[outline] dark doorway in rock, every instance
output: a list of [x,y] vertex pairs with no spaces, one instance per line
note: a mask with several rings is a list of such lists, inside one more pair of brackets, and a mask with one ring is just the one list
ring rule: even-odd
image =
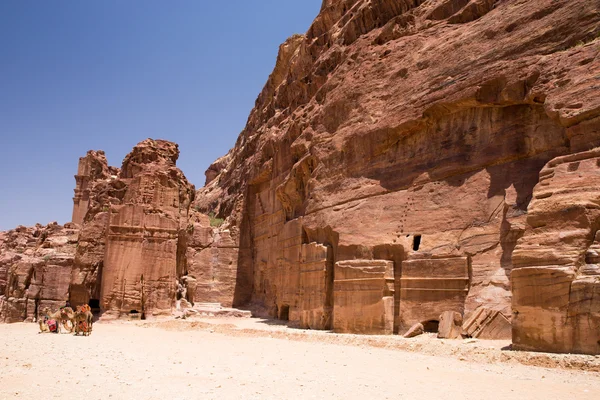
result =
[[423,322],[424,331],[426,332],[433,333],[437,333],[439,328],[439,321],[435,320],[428,320],[430,321]]
[[140,313],[139,311],[134,309],[135,310],[130,310],[129,314],[130,316],[130,318],[136,319],[138,318],[142,320],[145,320],[145,313],[143,312]]
[[100,307],[100,303],[99,299],[89,299],[88,304],[94,317],[97,318],[100,316],[101,311]]
[[40,314],[39,305],[39,298],[36,298],[34,304],[35,309],[34,310],[34,315],[35,321],[38,321],[40,317],[39,312]]
[[414,251],[418,251],[421,243],[421,235],[415,235],[413,239],[413,249]]
[[282,320],[288,321],[289,319],[289,305],[282,305],[279,314],[279,319]]

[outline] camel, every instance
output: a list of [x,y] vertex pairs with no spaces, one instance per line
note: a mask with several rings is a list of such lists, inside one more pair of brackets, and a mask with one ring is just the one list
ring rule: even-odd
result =
[[[60,310],[62,314],[62,323],[65,328],[70,332],[73,332],[74,328],[74,323],[75,313],[71,307],[65,307]],[[71,324],[67,326],[67,322]]]
[[40,326],[40,331],[39,333],[49,332],[49,328],[48,326],[45,318],[38,318],[39,328]]
[[[58,325],[58,330],[60,334],[60,329],[61,325],[67,330],[72,333],[73,329],[73,321],[75,314],[71,307],[65,307],[53,313],[51,313],[48,307],[44,307],[43,314],[47,319],[53,319],[57,321]],[[71,322],[71,327],[67,326],[67,322]],[[40,329],[42,329],[41,326],[42,323],[40,322]],[[40,321],[43,319],[40,317]]]
[[75,331],[75,335],[78,335],[80,331],[84,336],[90,335],[92,330],[93,320],[93,315],[89,306],[85,305],[78,308],[75,314],[73,321]]

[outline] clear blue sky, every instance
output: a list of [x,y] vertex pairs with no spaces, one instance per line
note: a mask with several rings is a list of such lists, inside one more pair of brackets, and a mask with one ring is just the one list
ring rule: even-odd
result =
[[243,127],[258,95],[274,66],[279,44],[294,33],[305,33],[320,9],[321,0],[232,0],[225,2],[194,0],[163,1],[145,0],[129,1],[104,0],[94,1],[0,1],[0,231],[18,226],[55,221],[65,223],[71,219],[73,191],[78,160],[88,149],[105,150],[110,164],[117,166],[136,143],[148,137],[166,139],[179,143],[181,152],[178,164],[191,182],[200,188],[204,183],[204,172],[208,165],[231,148]]

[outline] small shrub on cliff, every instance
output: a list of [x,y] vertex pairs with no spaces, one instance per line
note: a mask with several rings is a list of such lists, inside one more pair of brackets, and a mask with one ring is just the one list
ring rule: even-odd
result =
[[225,220],[221,218],[217,218],[213,211],[208,214],[210,221],[210,225],[213,227],[218,227],[222,225],[224,221]]

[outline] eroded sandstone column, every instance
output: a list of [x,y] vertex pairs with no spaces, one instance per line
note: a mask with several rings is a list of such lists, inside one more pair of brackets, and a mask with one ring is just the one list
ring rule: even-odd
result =
[[79,158],[78,171],[75,177],[76,183],[73,200],[74,203],[72,217],[72,222],[81,225],[84,219],[90,205],[90,192],[92,184],[96,180],[108,178],[110,174],[104,151],[96,151],[90,150],[85,157]]
[[514,269],[512,273],[513,344],[516,348],[539,351],[600,354],[600,267],[598,267],[600,244],[600,148],[589,151],[556,158],[550,161],[540,173],[540,181],[535,188],[532,201],[528,210],[527,227],[524,235],[518,242],[513,255]]
[[327,329],[331,329],[332,322],[333,302],[333,257],[331,247],[324,246],[316,243],[302,244],[301,253],[299,307],[299,313],[300,327],[320,330]]

